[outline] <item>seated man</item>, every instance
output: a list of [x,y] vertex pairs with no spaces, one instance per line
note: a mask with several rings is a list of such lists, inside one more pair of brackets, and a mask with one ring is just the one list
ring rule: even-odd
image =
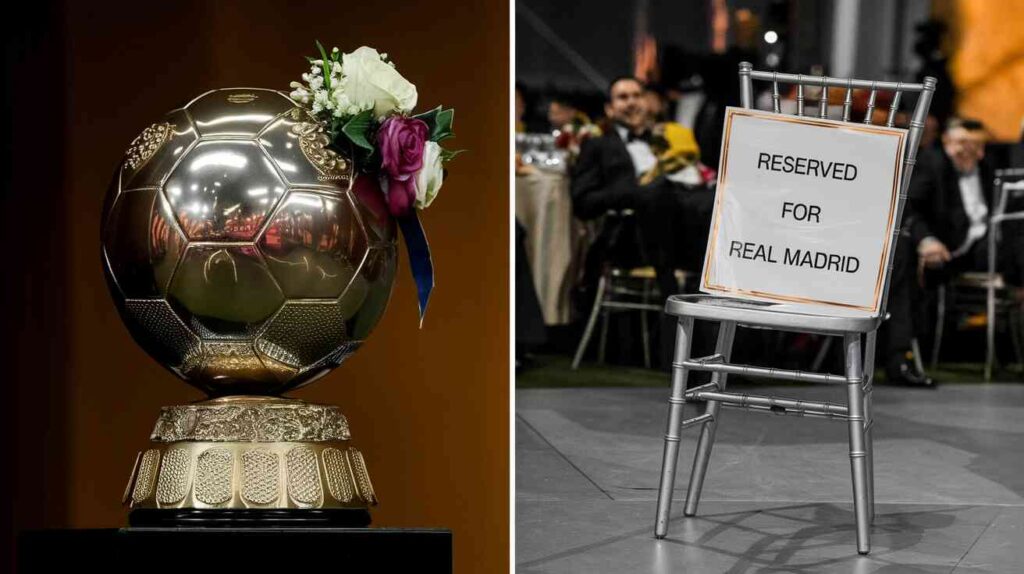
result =
[[[922,283],[936,284],[966,271],[986,271],[988,267],[988,219],[992,202],[993,171],[985,159],[985,127],[976,120],[953,117],[946,124],[941,139],[941,147],[921,150],[910,183],[904,217],[905,236],[897,247],[890,310],[892,314],[893,330],[902,333],[894,338],[890,332],[890,358],[887,368],[890,378],[906,382],[931,382],[925,377],[909,372],[899,358],[900,346],[909,347],[909,327],[901,323],[910,323],[909,308],[915,288]],[[997,267],[1011,285],[1019,285],[1022,256],[1021,235],[1007,234]]]
[[[572,171],[571,192],[575,214],[582,220],[596,219],[609,211],[635,210],[649,260],[634,263],[668,268],[670,276],[673,268],[700,269],[715,195],[706,186],[708,171],[698,169],[699,151],[690,131],[677,124],[652,124],[647,108],[643,85],[633,77],[619,77],[610,84],[605,112],[612,124],[602,135],[585,141]],[[693,253],[700,254],[694,262]]]
[[949,120],[942,135],[942,149],[922,150],[909,187],[906,226],[924,268],[947,277],[966,271],[987,269],[987,240],[989,207],[991,202],[993,175],[991,167],[984,160],[985,131],[979,121],[953,117]]

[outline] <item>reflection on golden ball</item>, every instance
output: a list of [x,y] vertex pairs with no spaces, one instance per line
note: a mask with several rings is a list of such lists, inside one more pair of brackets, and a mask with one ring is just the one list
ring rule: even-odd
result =
[[282,93],[258,89],[226,89],[207,92],[143,131],[130,145],[108,191],[102,227],[104,267],[112,295],[122,317],[136,341],[161,364],[209,394],[278,394],[306,383],[337,366],[363,342],[382,315],[390,296],[396,265],[395,228],[375,178],[354,171],[351,159],[328,149],[321,127]]

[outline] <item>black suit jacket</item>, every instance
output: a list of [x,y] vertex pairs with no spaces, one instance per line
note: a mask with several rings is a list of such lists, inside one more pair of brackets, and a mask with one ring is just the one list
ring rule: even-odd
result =
[[1009,168],[1024,168],[1024,140],[1010,149],[1009,156]]
[[[966,238],[970,223],[964,207],[959,186],[959,176],[952,162],[942,149],[921,150],[911,179],[905,211],[904,224],[915,246],[925,237],[933,236],[940,240],[951,251],[961,246]],[[983,195],[990,211],[992,207],[993,171],[988,163],[982,161],[978,166]]]
[[580,154],[572,170],[570,188],[574,212],[577,217],[583,220],[591,220],[604,214],[610,209],[618,210],[635,207],[636,194],[639,187],[634,165],[623,141],[616,129],[612,128],[601,136],[584,141],[581,147]]

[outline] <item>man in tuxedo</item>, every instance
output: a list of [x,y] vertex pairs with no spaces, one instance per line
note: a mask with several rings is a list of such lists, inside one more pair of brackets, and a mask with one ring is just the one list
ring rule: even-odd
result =
[[953,117],[948,121],[942,136],[942,149],[923,150],[919,156],[908,192],[908,217],[904,219],[921,263],[931,277],[941,279],[966,271],[987,269],[987,219],[990,211],[993,175],[992,169],[984,159],[985,134],[983,125],[978,121]]
[[[608,90],[605,112],[611,124],[601,137],[590,138],[584,142],[572,172],[570,190],[576,216],[583,220],[593,220],[613,211],[620,215],[608,218],[588,258],[591,281],[601,264],[610,261],[616,265],[654,266],[661,293],[666,296],[680,292],[673,271],[678,268],[699,272],[707,239],[715,193],[706,188],[696,189],[678,182],[673,175],[660,175],[642,186],[638,180],[657,166],[659,160],[651,145],[651,117],[648,112],[643,84],[634,77],[623,76],[612,81]],[[623,221],[621,213],[633,211],[634,216]],[[672,337],[668,337],[667,348],[671,348]]]
[[[942,151],[936,150],[920,156],[908,193],[908,205],[910,212],[907,227],[917,250],[926,281],[943,281],[957,274],[970,271],[986,271],[988,267],[988,221],[993,205],[993,170],[985,157],[986,131],[980,121],[953,117],[948,122],[942,137]],[[1004,225],[996,266],[1008,284],[1020,288],[1024,266],[1024,238],[1016,226]],[[920,180],[917,169],[922,171]]]
[[660,161],[651,144],[651,116],[648,112],[644,87],[636,78],[625,76],[615,79],[609,86],[605,111],[611,125],[601,137],[591,138],[584,142],[572,173],[570,189],[576,216],[583,220],[592,220],[613,211],[633,210],[642,240],[643,260],[632,261],[638,265],[652,265],[666,270],[663,286],[674,292],[672,272],[675,268],[699,271],[704,253],[714,198],[713,192],[703,186],[684,184],[678,173],[661,175],[646,184],[639,184],[640,177],[653,171]]
[[589,220],[602,216],[609,210],[624,210],[638,207],[642,199],[638,178],[656,164],[657,160],[649,145],[649,128],[643,86],[637,78],[619,77],[610,84],[604,111],[612,124],[601,137],[588,139],[582,145],[579,157],[572,172],[571,189],[574,211],[580,219]]
[[[932,385],[931,380],[913,371],[901,355],[905,355],[912,331],[911,306],[918,283],[936,285],[966,271],[983,271],[988,269],[988,219],[992,205],[993,170],[985,160],[986,133],[980,121],[952,116],[947,122],[941,138],[941,147],[921,150],[910,183],[904,217],[904,236],[897,247],[890,305],[892,315],[887,370],[889,379],[898,382]],[[1023,250],[1019,234],[1006,234],[997,266],[1009,284],[1020,286]]]

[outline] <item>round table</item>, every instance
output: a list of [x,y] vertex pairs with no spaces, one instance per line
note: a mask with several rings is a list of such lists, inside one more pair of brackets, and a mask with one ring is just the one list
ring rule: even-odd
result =
[[570,293],[582,263],[582,251],[585,245],[585,230],[583,224],[573,217],[568,176],[564,173],[536,169],[524,174],[517,174],[515,188],[515,211],[517,219],[526,231],[526,250],[536,291],[546,325],[564,325],[570,322]]

